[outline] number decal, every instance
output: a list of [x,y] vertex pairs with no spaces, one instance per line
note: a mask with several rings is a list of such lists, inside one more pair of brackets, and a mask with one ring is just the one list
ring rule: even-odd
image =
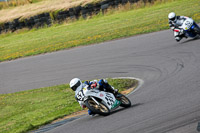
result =
[[82,90],[77,93],[77,98],[79,101],[83,101],[84,99],[84,95],[82,91]]
[[190,21],[186,21],[185,23],[186,27],[187,25],[186,30],[192,26],[192,23]]
[[190,26],[191,25],[190,21],[186,21],[185,25]]
[[114,100],[113,97],[111,97],[110,93],[106,93],[106,95],[105,99],[107,100],[107,104],[110,106],[112,106],[114,104]]

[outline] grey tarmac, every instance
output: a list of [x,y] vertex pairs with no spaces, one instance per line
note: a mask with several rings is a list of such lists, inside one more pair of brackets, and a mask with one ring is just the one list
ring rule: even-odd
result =
[[132,107],[125,109],[121,108],[110,115],[106,117],[100,116],[91,117],[87,115],[48,131],[50,133],[136,133],[182,133],[186,131],[185,133],[198,133],[197,129],[197,125],[200,120],[200,39],[184,39],[178,43],[174,40],[172,31],[167,30],[158,32],[126,38],[88,46],[75,48],[47,54],[36,56],[0,63],[0,93],[8,93],[49,86],[60,84],[67,83],[74,77],[78,77],[83,80],[87,80],[112,77],[136,77],[142,79],[144,83],[139,90],[128,96],[133,103]]

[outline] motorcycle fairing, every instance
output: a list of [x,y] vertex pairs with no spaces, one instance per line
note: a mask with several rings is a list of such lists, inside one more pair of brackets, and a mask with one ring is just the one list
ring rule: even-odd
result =
[[101,99],[106,105],[110,110],[116,107],[116,105],[121,104],[117,101],[119,100],[116,100],[115,96],[111,93],[98,90],[94,90],[96,89],[92,90],[84,89],[83,91],[85,96],[88,97],[86,96],[91,96],[95,98],[95,97]]

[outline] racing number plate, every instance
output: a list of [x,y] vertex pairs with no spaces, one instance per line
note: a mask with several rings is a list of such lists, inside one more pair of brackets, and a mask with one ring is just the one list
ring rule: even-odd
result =
[[186,20],[184,24],[185,24],[184,29],[185,30],[186,30],[190,29],[193,23],[191,22],[193,21],[187,20]]
[[106,99],[108,105],[112,107],[112,106],[115,102],[113,98],[110,93],[106,93],[105,99]]
[[79,101],[83,101],[84,99],[84,95],[82,90],[77,93],[77,98]]

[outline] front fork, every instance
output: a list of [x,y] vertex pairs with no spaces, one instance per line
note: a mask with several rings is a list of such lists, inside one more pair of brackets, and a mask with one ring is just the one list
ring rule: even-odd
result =
[[91,98],[99,107],[100,104],[99,103],[95,98],[91,97]]

